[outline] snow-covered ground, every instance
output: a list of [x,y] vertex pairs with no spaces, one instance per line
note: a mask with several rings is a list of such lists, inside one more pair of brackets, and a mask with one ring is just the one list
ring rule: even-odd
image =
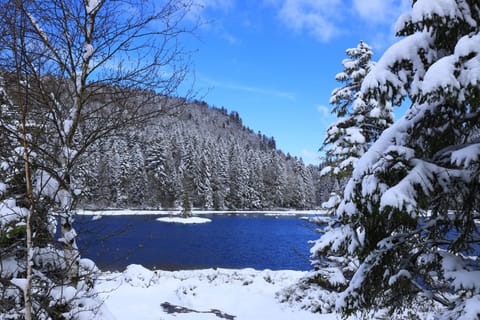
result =
[[96,287],[104,301],[105,305],[117,320],[138,319],[147,320],[151,319],[162,320],[174,319],[179,320],[217,320],[221,319],[248,320],[265,320],[269,319],[282,320],[331,320],[340,318],[333,314],[320,315],[312,313],[278,301],[275,294],[299,280],[306,273],[298,271],[259,271],[251,269],[234,270],[226,269],[215,269],[180,271],[150,271],[139,265],[131,265],[122,273],[104,273]]

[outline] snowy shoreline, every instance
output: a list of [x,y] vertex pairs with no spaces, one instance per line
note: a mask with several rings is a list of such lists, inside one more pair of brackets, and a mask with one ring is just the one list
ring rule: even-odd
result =
[[306,320],[330,320],[337,319],[336,314],[314,314],[305,310],[301,310],[299,306],[280,302],[276,294],[296,283],[307,272],[285,270],[281,271],[244,269],[214,269],[167,271],[154,271],[147,269],[140,265],[131,265],[123,272],[103,272],[95,287],[113,319],[119,320],[128,319],[157,319],[213,320],[221,318],[225,319],[246,320],[272,319],[281,320],[301,319]]
[[[277,216],[315,215],[325,214],[324,210],[286,210],[267,210],[263,211],[259,210],[244,210],[246,211],[238,210],[192,210],[193,215],[250,215]],[[171,216],[180,216],[182,212],[182,209],[172,210],[159,210],[149,209],[145,210],[127,209],[117,209],[95,210],[88,210],[80,209],[76,211],[77,215],[106,216],[136,215],[148,215]]]

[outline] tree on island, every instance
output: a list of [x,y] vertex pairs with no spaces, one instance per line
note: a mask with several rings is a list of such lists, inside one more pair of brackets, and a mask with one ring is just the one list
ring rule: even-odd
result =
[[[103,138],[117,134],[120,129],[141,124],[182,104],[183,100],[170,98],[187,73],[186,55],[178,45],[179,36],[186,31],[180,24],[191,5],[189,1],[171,0],[158,5],[149,1],[65,0],[44,2],[19,0],[15,1],[1,1],[0,50],[0,83],[1,87],[0,132],[2,140],[0,180],[0,262],[2,268],[0,276],[1,314],[12,318],[49,319],[93,317],[94,310],[91,297],[91,283],[84,276],[95,269],[93,264],[81,259],[76,244],[76,233],[73,227],[73,215],[76,205],[82,194],[82,163]],[[61,237],[55,240],[56,222],[60,223]]]
[[[345,259],[352,256],[358,258],[354,273],[346,273],[340,267],[329,270],[341,284],[339,292],[333,299],[336,310],[346,315],[359,313],[366,317],[370,312],[385,311],[392,317],[420,317],[401,313],[406,308],[414,312],[433,311],[437,319],[477,319],[480,312],[480,266],[477,260],[480,237],[478,225],[475,220],[480,218],[480,142],[478,133],[480,129],[480,9],[476,0],[441,1],[413,0],[412,11],[398,18],[396,26],[397,35],[403,37],[388,49],[376,65],[364,78],[361,89],[362,95],[367,99],[373,98],[381,104],[399,105],[407,98],[412,103],[404,116],[384,132],[357,162],[336,212],[338,224],[319,239],[312,248],[316,261]],[[313,278],[310,283],[321,283],[325,278]],[[326,301],[318,301],[318,306]]]
[[192,208],[189,194],[187,190],[184,190],[183,197],[182,207],[181,216],[184,218],[188,218],[192,217]]

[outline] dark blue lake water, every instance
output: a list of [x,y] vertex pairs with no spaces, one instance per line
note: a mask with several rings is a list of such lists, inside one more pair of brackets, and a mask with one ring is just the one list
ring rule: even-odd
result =
[[101,269],[123,269],[127,264],[138,263],[150,268],[171,270],[182,269],[218,267],[229,268],[247,268],[281,270],[281,269],[302,270],[310,270],[309,251],[311,246],[307,241],[316,239],[320,236],[314,232],[314,224],[297,217],[270,217],[258,215],[218,215],[206,216],[213,221],[205,224],[188,225],[165,223],[154,220],[159,216],[141,215],[143,216],[105,216],[98,220],[92,220],[92,216],[76,216],[76,228],[79,234],[78,243],[83,257],[92,258]]

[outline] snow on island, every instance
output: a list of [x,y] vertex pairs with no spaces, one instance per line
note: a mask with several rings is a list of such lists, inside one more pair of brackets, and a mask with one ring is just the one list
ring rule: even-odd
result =
[[180,217],[163,217],[155,219],[158,221],[168,223],[190,224],[199,224],[208,223],[212,221],[211,219],[198,217],[190,217],[186,218]]

